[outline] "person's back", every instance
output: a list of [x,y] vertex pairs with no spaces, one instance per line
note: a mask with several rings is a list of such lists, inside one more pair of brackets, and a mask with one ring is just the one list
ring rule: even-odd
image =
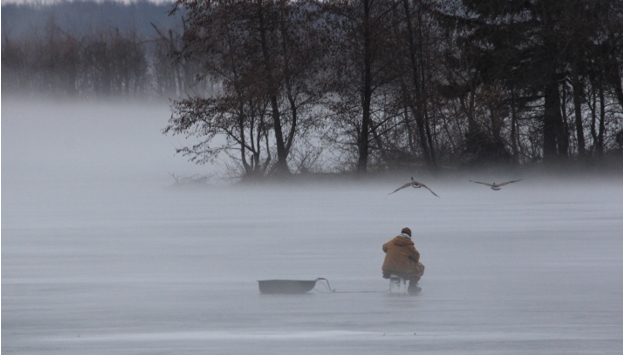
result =
[[383,275],[384,278],[389,278],[391,274],[399,276],[404,278],[410,280],[409,289],[410,293],[414,292],[419,289],[416,285],[423,274],[425,268],[423,264],[419,262],[420,254],[415,248],[414,244],[411,239],[411,230],[406,227],[402,229],[401,234],[383,245],[383,250],[386,254],[382,267]]

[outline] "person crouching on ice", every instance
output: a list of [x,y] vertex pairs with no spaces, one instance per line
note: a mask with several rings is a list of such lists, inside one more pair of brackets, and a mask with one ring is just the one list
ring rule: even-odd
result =
[[419,262],[420,257],[420,253],[415,249],[413,241],[411,239],[412,234],[410,229],[406,227],[401,230],[401,234],[383,245],[382,249],[386,254],[382,268],[384,278],[389,279],[391,275],[396,275],[408,280],[410,280],[408,290],[409,294],[417,293],[421,290],[417,284],[424,272],[425,266]]

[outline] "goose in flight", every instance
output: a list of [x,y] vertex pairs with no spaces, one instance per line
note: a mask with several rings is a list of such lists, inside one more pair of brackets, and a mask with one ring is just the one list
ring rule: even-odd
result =
[[411,178],[412,182],[407,183],[403,185],[394,191],[389,194],[392,194],[400,190],[408,187],[419,188],[423,187],[428,190],[435,196],[440,197],[436,194],[429,188],[425,185],[421,183],[414,180],[412,176]]
[[519,180],[515,180],[497,184],[495,182],[491,184],[482,182],[469,180],[469,181],[474,183],[481,184],[488,186],[490,186],[492,190],[496,191],[501,189],[502,186],[512,183],[520,181],[522,179],[517,179]]

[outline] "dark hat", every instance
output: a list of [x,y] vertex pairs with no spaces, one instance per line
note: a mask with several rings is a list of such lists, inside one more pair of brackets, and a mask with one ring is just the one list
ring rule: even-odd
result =
[[406,234],[410,236],[412,236],[412,232],[411,232],[410,228],[406,227],[402,229],[401,232],[402,233]]

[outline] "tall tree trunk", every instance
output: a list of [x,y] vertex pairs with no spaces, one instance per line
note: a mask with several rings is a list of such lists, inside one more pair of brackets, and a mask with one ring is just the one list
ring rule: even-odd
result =
[[558,149],[558,153],[559,157],[563,158],[567,158],[569,154],[569,128],[567,122],[561,114],[559,114],[560,120],[558,124],[557,139]]
[[595,151],[598,138],[596,127],[597,107],[597,91],[593,84],[592,93],[592,102],[593,104],[591,108],[591,124],[590,128],[591,136],[593,140],[593,143],[591,151],[592,151],[592,156],[594,156]]
[[403,0],[403,6],[405,11],[409,48],[409,52],[411,67],[412,82],[415,93],[415,105],[411,105],[412,110],[416,121],[416,125],[418,130],[419,142],[423,152],[426,163],[431,169],[436,168],[431,156],[430,148],[427,142],[427,136],[425,128],[422,104],[422,95],[421,84],[419,78],[417,56],[417,52],[415,43],[413,25],[411,15],[411,10],[409,0]]
[[[413,135],[413,131],[411,127],[409,116],[409,108],[407,104],[407,100],[403,98],[403,114],[404,118],[405,126],[407,129],[408,140],[409,150],[412,154],[416,152],[415,139]],[[406,87],[403,87],[403,96],[407,96],[408,94]]]
[[423,115],[424,117],[424,124],[427,135],[427,139],[432,165],[435,170],[437,167],[437,163],[435,149],[435,145],[433,142],[433,136],[431,130],[429,112],[427,108],[427,97],[426,82],[427,84],[423,53],[429,53],[429,49],[424,49],[423,29],[423,24],[421,12],[417,12],[419,16],[418,21],[418,31],[419,39],[418,44],[419,52],[422,56],[420,58],[420,89]]
[[596,151],[597,155],[601,157],[604,151],[604,143],[605,121],[605,101],[603,84],[601,82],[599,87],[600,109],[600,117],[598,137],[596,147]]
[[240,105],[238,119],[238,126],[240,137],[240,149],[241,159],[246,175],[251,175],[254,170],[252,166],[248,164],[246,154],[246,140],[244,128],[244,113],[242,105]]
[[617,64],[616,62],[614,65],[613,71],[613,75],[609,76],[612,82],[612,85],[614,89],[616,96],[620,106],[622,110],[623,108],[623,90],[621,78],[622,78],[621,73]]
[[514,88],[511,88],[511,132],[510,136],[513,153],[513,161],[518,164],[519,160],[519,157],[517,143],[517,128],[516,130],[517,122],[517,117],[515,97],[515,92]]
[[260,40],[266,73],[266,80],[268,81],[269,95],[272,110],[273,128],[275,135],[277,150],[277,154],[276,173],[279,175],[285,175],[289,174],[289,170],[287,166],[287,153],[283,136],[280,113],[277,94],[278,90],[276,86],[275,79],[270,66],[270,58],[266,34],[266,29],[264,21],[264,13],[263,0],[258,0],[258,7],[259,27],[260,35]]
[[544,100],[543,137],[544,135],[543,150],[543,158],[547,161],[553,161],[567,156],[568,148],[568,132],[565,128],[561,113],[561,106],[558,79],[559,58],[557,54],[562,52],[557,34],[556,24],[558,20],[557,15],[563,5],[559,2],[541,1],[540,3],[541,7],[538,11],[540,19],[540,30],[543,41],[542,47],[543,55],[541,63],[544,69]]
[[[616,53],[610,53],[607,60],[607,76],[610,80],[610,84],[614,89],[618,102],[623,110],[623,94],[622,75],[621,75],[619,62],[617,58]],[[608,40],[611,44],[610,48],[620,48],[620,46],[617,46],[613,33],[611,32]]]
[[357,172],[364,175],[367,171],[369,151],[370,110],[372,93],[372,76],[371,72],[372,60],[372,51],[370,22],[371,0],[363,0],[364,10],[363,34],[364,38],[364,67],[362,107],[362,120],[358,140],[359,160],[358,158]]
[[[424,110],[424,123],[427,139],[427,143],[428,143],[431,160],[432,165],[434,170],[437,167],[436,156],[434,148],[433,137],[430,127],[428,112],[425,107]],[[423,106],[427,105],[425,104],[425,102]]]
[[582,117],[581,102],[582,88],[577,71],[577,67],[573,67],[573,78],[572,76],[573,84],[573,95],[575,118],[575,123],[576,133],[578,144],[578,152],[580,157],[586,157],[585,139],[584,135]]
[[558,140],[559,132],[562,121],[560,114],[560,101],[558,87],[558,83],[554,80],[550,80],[546,85],[544,92],[544,98],[545,102],[544,106],[543,129],[543,160],[550,161],[556,160],[559,156],[559,144]]
[[290,73],[290,67],[288,53],[288,30],[285,21],[281,20],[280,23],[280,28],[282,44],[282,48],[284,61],[284,70],[283,72],[286,89],[286,95],[290,105],[291,117],[291,124],[289,133],[285,141],[285,154],[289,155],[294,139],[297,127],[298,117],[298,111],[295,98],[292,93],[292,89]]

